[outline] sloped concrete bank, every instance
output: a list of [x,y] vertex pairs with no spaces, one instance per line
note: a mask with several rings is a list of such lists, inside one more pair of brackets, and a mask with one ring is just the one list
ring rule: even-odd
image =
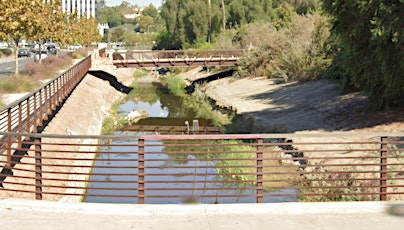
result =
[[[87,74],[43,132],[45,134],[83,135],[97,135],[101,133],[103,119],[109,115],[108,112],[113,103],[125,96],[125,94],[111,86],[109,81],[103,80],[89,74]],[[134,80],[133,73],[134,69],[112,69],[104,71],[116,77],[117,82],[129,87]],[[88,151],[94,151],[96,147],[60,146],[52,146],[51,148],[56,151],[69,148],[69,151],[79,152]],[[35,194],[30,194],[0,190],[0,197],[14,197],[34,199]],[[48,199],[75,202],[79,202],[82,198],[79,196],[69,198],[54,196],[48,196],[44,195],[43,199],[50,200]],[[33,176],[26,172],[17,169],[27,169],[33,166],[22,164],[17,164],[14,171],[16,176]],[[71,143],[80,144],[85,144],[96,143],[98,140],[84,140],[76,139],[67,139],[63,140],[67,144]],[[77,179],[84,180],[83,176],[75,175],[54,174],[52,177],[61,177],[57,179],[69,179],[73,180]],[[93,162],[76,161],[67,162],[64,159],[63,164],[69,163],[73,165],[79,164],[91,166]],[[70,154],[69,157],[74,158],[94,158],[89,154],[78,154]],[[61,185],[68,186],[83,186],[83,184],[78,182],[69,182],[71,183]],[[56,164],[56,160],[43,159],[43,164]],[[81,173],[90,173],[90,167],[83,167],[79,169]],[[60,192],[59,188],[44,188],[46,192]],[[23,158],[21,162],[34,163],[32,159],[27,159]],[[83,193],[86,191],[81,191],[76,189],[66,192],[77,193]],[[44,138],[43,142],[51,143],[55,141],[49,138]],[[9,177],[5,180],[11,182],[16,182],[14,177]],[[34,155],[34,151],[28,151],[29,155]],[[43,157],[48,153],[43,151]],[[44,151],[48,147],[42,146]],[[59,169],[63,172],[67,169]],[[14,186],[10,184],[5,186]]]

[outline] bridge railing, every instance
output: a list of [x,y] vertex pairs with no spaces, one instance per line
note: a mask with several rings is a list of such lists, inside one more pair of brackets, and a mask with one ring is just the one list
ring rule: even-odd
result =
[[355,201],[404,200],[404,133],[370,133],[362,134],[340,133],[302,134],[257,134],[235,135],[139,135],[117,136],[86,136],[0,133],[5,137],[2,144],[7,144],[7,140],[12,140],[16,143],[21,136],[30,137],[21,145],[12,145],[16,153],[12,158],[12,167],[9,171],[3,170],[0,175],[1,188],[0,196],[50,200],[129,203],[182,203],[189,202],[212,203],[227,203],[305,201]]
[[153,67],[176,66],[199,66],[222,65],[234,65],[237,60],[244,54],[245,50],[239,49],[235,50],[157,50],[159,51],[151,50],[146,51],[144,50],[128,50],[118,51],[112,54],[113,60],[113,64],[119,67]]
[[[0,132],[11,132],[26,133],[37,132],[38,127],[43,126],[43,121],[47,119],[53,112],[70,94],[77,85],[82,79],[91,67],[91,57],[88,56],[70,68],[37,89],[12,103],[0,109]],[[2,151],[6,151],[6,163],[11,161],[11,151],[12,144],[16,145],[20,147],[22,142],[23,136],[17,136],[17,140],[10,140],[11,136],[0,135],[0,139],[2,140]],[[5,165],[0,164],[0,168]]]

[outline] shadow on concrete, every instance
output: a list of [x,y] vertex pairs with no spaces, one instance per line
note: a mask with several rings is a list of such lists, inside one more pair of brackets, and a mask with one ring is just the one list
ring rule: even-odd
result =
[[[20,163],[22,158],[27,155],[28,155],[28,150],[30,150],[31,146],[34,145],[35,138],[31,137],[28,139],[22,140],[21,148],[19,150],[15,150],[12,154],[11,159],[11,164],[4,167],[2,169],[0,173],[0,188],[4,187],[3,186],[3,182],[8,176],[12,176],[13,174],[12,170],[15,166],[16,164]],[[36,127],[36,133],[42,133],[48,125],[60,110],[65,102],[69,97],[72,94],[70,93],[62,103],[53,110],[51,115],[48,115],[48,117],[42,121],[42,125]],[[17,137],[13,137],[11,138],[15,138]]]
[[404,217],[404,204],[393,204],[389,206],[388,211],[389,214],[397,216]]
[[3,186],[2,182],[6,179],[7,176],[12,176],[13,174],[12,170],[18,162],[19,163],[20,163],[22,158],[26,155],[28,155],[28,150],[31,146],[33,141],[34,141],[34,138],[30,138],[30,140],[28,141],[23,141],[22,144],[21,149],[25,149],[23,150],[16,150],[13,154],[11,158],[11,164],[6,167],[3,167],[3,168],[0,173],[0,188],[4,187]]
[[108,83],[118,91],[127,94],[129,94],[133,88],[132,87],[128,87],[119,82],[116,77],[111,74],[101,70],[92,70],[94,71],[89,71],[88,74],[90,74],[98,78],[110,82]]
[[271,109],[267,109],[243,113],[243,117],[252,117],[260,119],[266,126],[281,127],[286,127],[286,132],[292,132],[310,130],[339,131],[348,131],[358,129],[368,128],[380,125],[386,125],[391,123],[404,121],[404,106],[393,108],[383,111],[375,112],[367,110],[369,102],[366,96],[358,92],[345,92],[340,89],[339,85],[330,83],[324,80],[320,80],[301,84],[297,83],[284,85],[280,88],[257,94],[252,95],[246,98],[252,101],[258,100],[271,105]]
[[191,83],[186,89],[186,90],[188,94],[192,94],[194,92],[196,85],[200,85],[204,83],[208,83],[212,81],[217,80],[228,77],[231,77],[235,70],[233,68],[213,74],[203,78],[198,79],[192,82]]

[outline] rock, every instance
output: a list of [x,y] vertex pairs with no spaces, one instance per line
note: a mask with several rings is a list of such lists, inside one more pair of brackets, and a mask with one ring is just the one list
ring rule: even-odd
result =
[[125,118],[125,119],[130,125],[134,123],[137,123],[140,119],[147,118],[148,116],[148,112],[144,110],[139,110],[133,109]]

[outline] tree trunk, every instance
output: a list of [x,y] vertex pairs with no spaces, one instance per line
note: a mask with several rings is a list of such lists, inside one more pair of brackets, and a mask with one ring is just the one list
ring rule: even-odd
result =
[[19,73],[19,67],[18,60],[19,62],[18,55],[18,51],[19,41],[15,41],[14,39],[14,48],[13,46],[15,61],[15,70],[14,74],[16,77]]
[[211,41],[211,22],[212,24],[211,19],[211,0],[208,0],[208,29],[207,42],[210,43]]
[[222,10],[222,30],[225,30],[226,26],[226,22],[225,9],[224,0],[221,0]]

